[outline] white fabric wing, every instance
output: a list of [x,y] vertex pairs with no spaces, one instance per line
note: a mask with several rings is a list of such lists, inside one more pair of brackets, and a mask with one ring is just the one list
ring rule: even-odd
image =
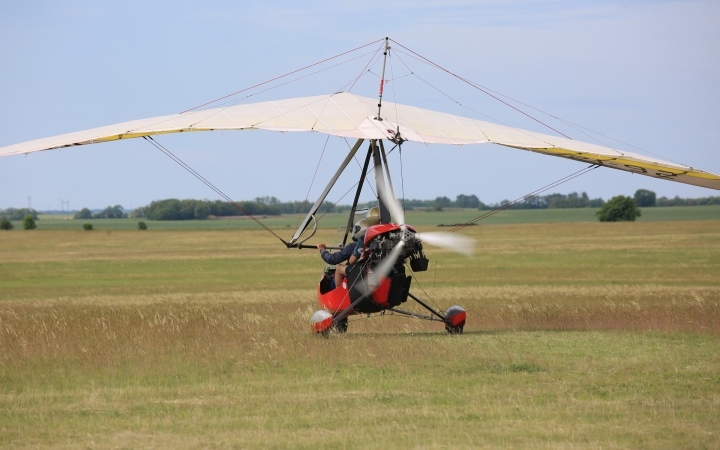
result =
[[379,139],[396,140],[398,130],[402,140],[432,144],[451,144],[460,145],[490,143],[562,157],[646,175],[720,190],[720,176],[682,165],[589,143],[524,130],[401,104],[385,103],[382,110],[383,120],[376,120],[377,100],[348,93],[334,94],[232,106],[138,120],[16,144],[0,148],[0,156],[18,154],[160,134],[199,131],[259,129],[284,132],[313,131],[348,138]]

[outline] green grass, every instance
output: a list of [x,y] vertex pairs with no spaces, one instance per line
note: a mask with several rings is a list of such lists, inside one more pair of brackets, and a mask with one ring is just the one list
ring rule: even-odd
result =
[[[37,223],[39,229],[81,229],[83,223],[92,223],[96,230],[136,229],[139,220],[146,221],[150,230],[181,229],[260,229],[256,223],[248,219],[185,221],[152,221],[145,219],[104,219],[72,220],[72,216],[50,215],[41,215]],[[563,222],[596,222],[595,208],[570,209],[516,210],[499,212],[478,223],[482,224],[558,223]],[[637,221],[716,220],[720,219],[720,205],[708,206],[642,208],[642,215]],[[410,211],[407,215],[407,222],[417,226],[436,226],[440,224],[449,224],[464,223],[487,212],[473,209],[465,209],[455,210],[451,209],[440,212]],[[291,236],[298,222],[298,215],[286,215],[278,217],[260,217],[261,222],[274,229],[286,229],[285,237]],[[323,228],[336,228],[346,224],[347,214],[333,214],[324,216],[319,223]],[[13,222],[17,231],[22,229],[22,222]]]
[[228,342],[221,351],[213,347],[211,355],[192,352],[193,358],[181,357],[190,350],[177,349],[174,358],[152,352],[130,358],[118,351],[102,354],[100,365],[91,343],[72,360],[38,362],[24,369],[2,369],[4,390],[0,429],[4,443],[17,446],[206,448],[215,447],[305,448],[486,447],[574,447],[717,448],[719,365],[717,338],[711,336],[646,333],[566,332],[522,332],[476,333],[453,338],[436,334],[411,335],[361,334],[321,341],[298,330],[291,341],[276,333],[258,333],[252,342]]
[[[465,306],[469,315],[464,336],[448,336],[438,324],[396,317],[352,317],[348,334],[322,339],[309,333],[308,317],[318,308],[314,291],[323,263],[313,250],[286,250],[264,230],[116,230],[46,229],[0,233],[0,447],[323,448],[430,447],[720,448],[720,220],[668,221],[627,223],[536,223],[480,226],[462,230],[478,242],[474,259],[430,248],[431,270],[416,275],[414,291],[424,297],[417,281],[442,309],[454,304]],[[334,231],[324,228],[312,242],[330,239]]]

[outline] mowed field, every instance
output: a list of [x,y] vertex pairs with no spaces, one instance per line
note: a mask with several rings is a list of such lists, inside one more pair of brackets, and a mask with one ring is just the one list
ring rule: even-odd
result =
[[[347,335],[313,336],[309,331],[309,316],[318,308],[314,290],[324,264],[313,250],[287,250],[265,231],[236,229],[121,230],[44,229],[0,232],[0,447],[112,448],[347,448],[392,447],[453,448],[489,447],[542,448],[720,448],[720,220],[677,221],[490,224],[462,230],[478,241],[474,258],[430,248],[430,270],[416,275],[413,292],[444,309],[456,303],[469,310],[465,334],[449,337],[438,324],[392,316],[352,317]],[[313,242],[330,241],[335,231],[323,228]]]

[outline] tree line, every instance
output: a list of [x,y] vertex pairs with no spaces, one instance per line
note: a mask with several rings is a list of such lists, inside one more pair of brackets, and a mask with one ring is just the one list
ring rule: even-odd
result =
[[[601,198],[590,199],[586,192],[579,194],[575,191],[566,195],[557,193],[541,196],[533,196],[508,208],[509,209],[538,209],[587,208],[598,208],[604,205],[605,201]],[[504,200],[497,204],[487,205],[483,205],[481,209],[493,209],[505,206],[511,202],[508,200]]]
[[[137,208],[128,214],[121,205],[109,206],[99,212],[94,213],[86,207],[75,213],[74,218],[85,220],[92,219],[145,218],[152,220],[202,220],[214,217],[238,216],[245,215],[230,202],[186,199],[165,199],[151,202],[149,205]],[[508,209],[598,208],[607,203],[601,198],[590,199],[586,192],[566,194],[556,193],[530,197]],[[460,194],[453,200],[444,195],[431,200],[409,199],[400,200],[406,209],[422,209],[440,211],[446,208],[467,208],[483,210],[490,210],[507,205],[511,201],[507,200],[492,204],[483,203],[476,195]],[[251,215],[264,216],[271,216],[306,213],[313,204],[309,201],[296,201],[284,202],[272,196],[258,197],[253,200],[236,202]],[[632,197],[637,207],[711,205],[720,205],[720,197],[684,198],[677,196],[673,198],[657,197],[655,192],[639,188]],[[8,208],[0,211],[0,220],[20,221],[29,215],[38,221],[38,212],[30,208]],[[320,213],[349,211],[350,205],[337,205],[325,200],[319,209]],[[359,209],[376,206],[376,201],[357,205]]]
[[74,214],[74,219],[81,219],[85,220],[90,219],[110,219],[127,218],[128,214],[124,212],[123,206],[119,205],[109,206],[102,211],[98,213],[92,213],[88,208],[84,208]]
[[39,220],[37,211],[31,208],[8,208],[6,209],[0,209],[0,220],[17,221],[22,221],[27,215],[32,216],[34,220]]
[[[186,199],[184,200],[172,199],[152,201],[149,205],[135,209],[129,216],[136,218],[146,218],[152,220],[203,220],[214,217],[240,216],[245,214],[230,202]],[[285,214],[296,214],[309,209],[311,204],[307,202],[296,201],[292,202],[282,202],[274,197],[261,197],[251,201],[240,201],[235,203],[253,216],[275,216]],[[338,212],[349,210],[349,206],[336,206],[325,200],[320,207],[321,214],[328,211]]]

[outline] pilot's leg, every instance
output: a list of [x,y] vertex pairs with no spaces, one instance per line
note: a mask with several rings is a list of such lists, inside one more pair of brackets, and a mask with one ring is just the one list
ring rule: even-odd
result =
[[336,288],[340,287],[342,283],[342,281],[345,275],[345,271],[346,267],[345,265],[336,265],[336,270],[334,275]]

